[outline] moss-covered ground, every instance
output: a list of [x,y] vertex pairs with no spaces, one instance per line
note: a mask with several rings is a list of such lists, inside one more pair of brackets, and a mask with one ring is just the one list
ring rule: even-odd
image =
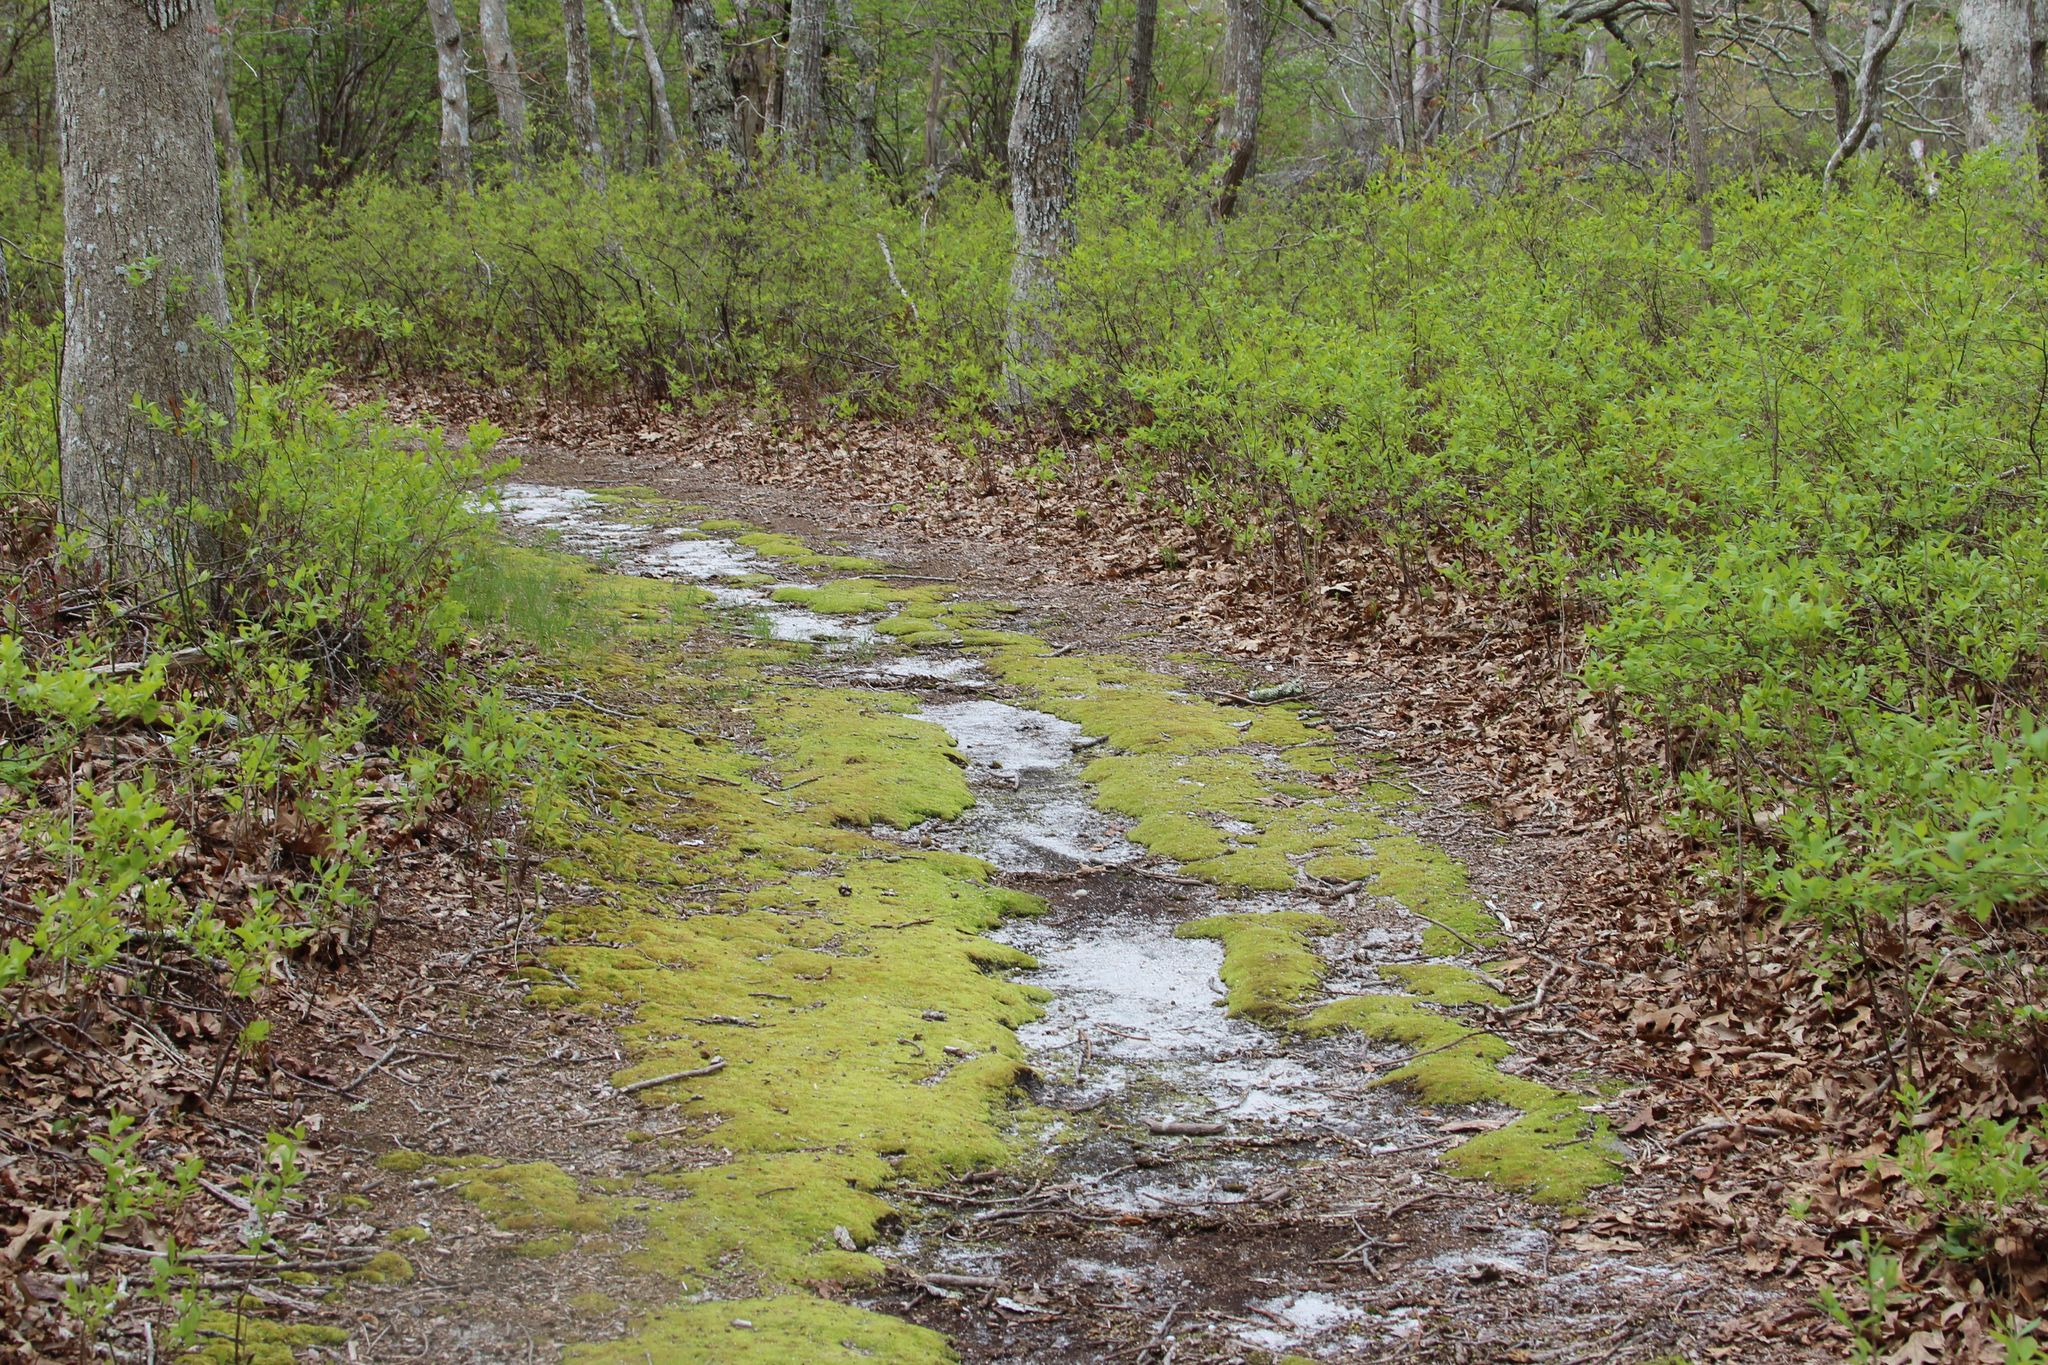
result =
[[[549,867],[575,894],[550,912],[557,947],[532,975],[536,1003],[620,1017],[629,1058],[614,1081],[665,1112],[657,1141],[675,1148],[674,1169],[610,1188],[546,1164],[392,1154],[393,1169],[425,1170],[545,1256],[578,1245],[609,1249],[707,1299],[654,1314],[626,1340],[572,1351],[575,1361],[950,1360],[944,1341],[920,1329],[829,1300],[839,1289],[873,1280],[891,1181],[930,1181],[1006,1159],[1025,1061],[1015,1033],[1044,997],[1006,974],[1030,961],[984,936],[1005,918],[1041,908],[970,857],[906,847],[872,831],[958,816],[973,800],[951,739],[892,693],[814,685],[779,667],[808,658],[809,646],[736,639],[691,587],[604,575],[570,560],[519,552],[546,586],[548,611],[576,614],[577,628],[537,629],[536,678],[596,703],[566,714],[574,733],[575,777],[535,796],[537,826],[554,851]],[[1084,772],[1103,808],[1129,818],[1134,840],[1233,895],[1347,883],[1427,915],[1426,954],[1446,958],[1498,934],[1453,859],[1395,829],[1399,792],[1372,783],[1292,706],[1228,706],[1192,693],[1184,681],[1114,657],[1058,653],[1006,624],[1015,609],[875,577],[851,577],[775,595],[821,612],[889,614],[877,627],[904,646],[969,649],[1029,705],[1074,722],[1103,744]],[[1231,1011],[1306,1035],[1346,1027],[1416,1048],[1416,1059],[1387,1077],[1437,1104],[1508,1104],[1524,1116],[1453,1151],[1452,1166],[1559,1200],[1573,1200],[1612,1171],[1579,1098],[1500,1071],[1507,1044],[1445,1011],[1499,1001],[1462,967],[1432,962],[1389,977],[1389,994],[1318,1003],[1324,968],[1311,943],[1334,926],[1320,913],[1214,915],[1182,931],[1222,941]],[[735,523],[702,526],[799,567],[860,575],[878,566]],[[646,502],[611,495],[629,514],[649,515]]]

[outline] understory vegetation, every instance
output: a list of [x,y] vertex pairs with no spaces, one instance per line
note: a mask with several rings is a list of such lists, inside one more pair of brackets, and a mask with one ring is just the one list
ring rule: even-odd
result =
[[285,348],[371,373],[512,387],[527,393],[936,419],[964,448],[1032,467],[1042,479],[1095,478],[1340,611],[1361,634],[1475,599],[1505,604],[1540,624],[1621,742],[1609,781],[1638,819],[1664,811],[1699,852],[1707,891],[1692,930],[1749,944],[1727,967],[1749,979],[1798,957],[1812,991],[1868,1022],[1876,1091],[1852,1102],[1890,1135],[1932,1264],[2022,1306],[2039,1290],[2040,1095],[2048,1032],[2038,955],[2048,791],[2048,523],[2043,517],[2048,331],[2039,192],[1996,157],[1947,166],[1934,199],[1871,170],[1836,180],[1766,179],[1721,191],[1712,256],[1696,250],[1692,206],[1668,183],[1617,169],[1488,187],[1450,160],[1248,206],[1219,226],[1198,178],[1157,157],[1097,155],[1084,174],[1077,235],[1024,425],[1005,405],[1005,208],[988,188],[960,182],[923,201],[765,168],[745,181],[718,170],[616,178],[600,193],[571,174],[487,188],[447,209],[434,191],[365,180],[310,210],[263,212],[240,248],[263,283],[261,312]]
[[[125,1341],[146,1321],[165,1357],[244,1362],[339,1338],[335,1328],[270,1324],[254,1282],[289,1264],[303,1223],[295,1208],[303,1127],[244,1133],[191,1126],[189,1116],[290,1075],[301,1049],[279,1050],[276,1023],[311,1003],[323,972],[367,953],[390,881],[384,863],[440,848],[488,868],[504,851],[506,801],[545,770],[546,734],[493,691],[473,623],[450,579],[473,576],[486,529],[470,499],[495,469],[488,428],[457,442],[394,426],[371,407],[339,412],[322,395],[319,373],[244,385],[233,451],[237,495],[227,517],[241,552],[212,580],[147,597],[120,583],[93,583],[57,522],[57,457],[52,415],[56,328],[19,327],[0,344],[0,1014],[13,1046],[6,1097],[31,1155],[55,1142],[91,1153],[80,1200],[38,1184],[39,1162],[15,1167],[7,1193],[45,1209],[18,1247],[40,1242],[18,1285],[46,1277],[65,1319],[42,1343],[94,1357],[117,1318]],[[33,1331],[31,1305],[11,1298],[8,1318]],[[351,1274],[381,1273],[373,1256]]]

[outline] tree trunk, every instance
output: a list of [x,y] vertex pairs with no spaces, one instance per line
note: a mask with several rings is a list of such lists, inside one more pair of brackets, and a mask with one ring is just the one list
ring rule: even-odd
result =
[[1441,0],[1410,0],[1410,14],[1414,37],[1414,55],[1412,63],[1411,86],[1414,111],[1414,125],[1418,133],[1418,141],[1426,141],[1425,131],[1430,121],[1429,110],[1442,85],[1441,56]]
[[923,160],[927,195],[935,193],[943,172],[944,140],[943,116],[945,96],[946,62],[943,41],[935,38],[930,61],[923,127]]
[[448,186],[468,193],[473,187],[466,57],[461,28],[451,0],[426,0],[437,56],[437,82],[441,106],[441,125],[439,149],[441,176]]
[[485,75],[491,88],[508,154],[516,170],[524,166],[527,140],[527,108],[515,50],[513,45],[505,0],[479,0],[479,35],[485,58]]
[[669,97],[665,72],[661,61],[655,36],[647,16],[644,0],[632,0],[631,10],[636,32],[625,36],[638,38],[649,85],[649,99],[657,126],[660,142],[657,157],[673,152],[678,147],[679,137]]
[[879,90],[879,61],[876,47],[861,24],[850,0],[835,0],[835,17],[847,51],[852,58],[857,82],[853,103],[853,118],[849,148],[849,162],[857,168],[873,161]]
[[1234,211],[1238,195],[1255,162],[1263,93],[1263,59],[1266,36],[1266,0],[1226,0],[1226,30],[1223,55],[1222,87],[1226,102],[1218,129],[1219,141],[1226,157],[1215,211],[1218,218],[1228,218]]
[[1078,142],[1086,80],[1099,16],[1100,0],[1035,0],[1032,27],[1024,48],[1007,145],[1017,244],[1011,280],[1006,350],[1006,386],[1012,407],[1030,403],[1029,370],[1049,351],[1051,318],[1057,306],[1057,266],[1073,245],[1074,232],[1069,209],[1075,186]]
[[232,39],[223,26],[217,26],[213,36],[211,57],[213,70],[214,127],[221,161],[227,173],[226,202],[234,212],[237,246],[241,261],[246,306],[252,315],[257,310],[259,279],[249,248],[251,231],[249,187],[242,160],[243,152],[230,101],[228,51]]
[[790,0],[788,54],[785,68],[780,133],[782,158],[787,162],[816,169],[816,153],[823,108],[823,61],[826,0]]
[[1155,82],[1154,63],[1154,48],[1157,28],[1158,0],[1137,0],[1134,40],[1129,70],[1129,116],[1126,132],[1126,142],[1135,143],[1152,128],[1152,99]]
[[235,409],[232,357],[218,330],[230,320],[224,278],[219,172],[213,128],[212,71],[217,20],[212,0],[53,0],[55,88],[64,202],[64,337],[59,402],[62,508],[66,527],[85,536],[96,561],[116,580],[166,585],[190,600],[231,549],[220,523],[191,511],[194,504],[226,512],[232,482],[219,451],[231,438]]
[[565,84],[578,155],[588,176],[597,184],[603,184],[605,161],[592,75],[592,57],[585,0],[563,0],[565,52]]
[[707,152],[722,152],[737,159],[741,152],[736,136],[733,93],[722,29],[710,0],[685,0],[681,11],[683,22],[682,49],[685,65],[690,117],[696,140]]
[[1676,0],[1680,33],[1680,77],[1682,113],[1690,170],[1689,192],[1697,207],[1699,247],[1704,252],[1711,251],[1714,239],[1710,175],[1698,83],[1698,37],[1693,0]]
[[1843,161],[1863,149],[1871,137],[1882,105],[1885,64],[1903,33],[1914,0],[1874,0],[1866,26],[1864,47],[1856,69],[1853,92],[1856,109],[1847,129],[1841,135],[1823,170],[1822,181],[1825,190]]
[[1963,91],[1967,115],[1966,146],[1971,150],[1997,145],[2016,155],[2024,145],[2033,123],[2033,42],[2030,0],[1958,0],[1956,11]]

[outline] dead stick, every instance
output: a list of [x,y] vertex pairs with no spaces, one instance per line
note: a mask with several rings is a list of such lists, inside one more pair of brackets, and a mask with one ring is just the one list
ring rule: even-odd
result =
[[718,1057],[705,1066],[644,1079],[619,1088],[620,1094],[630,1094],[677,1081],[702,1077],[721,1071],[726,1065],[725,1059]]

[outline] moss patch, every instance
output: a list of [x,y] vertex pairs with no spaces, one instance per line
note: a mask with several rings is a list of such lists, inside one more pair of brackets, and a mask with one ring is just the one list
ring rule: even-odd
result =
[[1381,976],[1399,985],[1406,993],[1435,1004],[1450,1006],[1488,1005],[1504,1006],[1510,1003],[1507,997],[1483,981],[1468,969],[1448,962],[1381,966],[1378,970]]
[[253,1315],[261,1306],[256,1300],[247,1300],[242,1315],[224,1311],[206,1313],[200,1321],[200,1342],[185,1360],[213,1365],[297,1365],[301,1351],[317,1348],[343,1348],[350,1334],[343,1328],[319,1324],[283,1323]]
[[583,1198],[573,1177],[551,1162],[537,1162],[494,1165],[465,1157],[449,1169],[439,1171],[434,1178],[477,1205],[482,1213],[500,1228],[513,1231],[596,1232],[610,1226],[616,1215],[605,1202]]
[[362,1267],[346,1273],[343,1278],[350,1282],[374,1285],[402,1284],[411,1281],[415,1275],[414,1267],[406,1257],[394,1251],[387,1250],[376,1254]]
[[[816,551],[795,536],[757,531],[737,536],[737,543],[763,556],[805,568],[821,568],[850,573],[879,570],[884,567],[879,561],[862,556]],[[705,529],[716,529],[713,523],[702,523]]]
[[655,1314],[630,1335],[618,1341],[570,1348],[564,1361],[574,1365],[716,1365],[830,1365],[834,1362],[863,1365],[885,1360],[890,1365],[953,1365],[957,1358],[939,1334],[890,1317],[808,1296],[787,1295],[771,1298],[684,1305]]
[[1214,916],[1182,924],[1176,931],[1177,937],[1213,939],[1223,943],[1226,954],[1221,976],[1228,990],[1228,1011],[1233,1016],[1273,1022],[1289,1018],[1299,1012],[1300,1002],[1319,986],[1325,971],[1322,962],[1307,945],[1310,938],[1331,932],[1335,926],[1327,916],[1313,913],[1282,911],[1268,913]]

